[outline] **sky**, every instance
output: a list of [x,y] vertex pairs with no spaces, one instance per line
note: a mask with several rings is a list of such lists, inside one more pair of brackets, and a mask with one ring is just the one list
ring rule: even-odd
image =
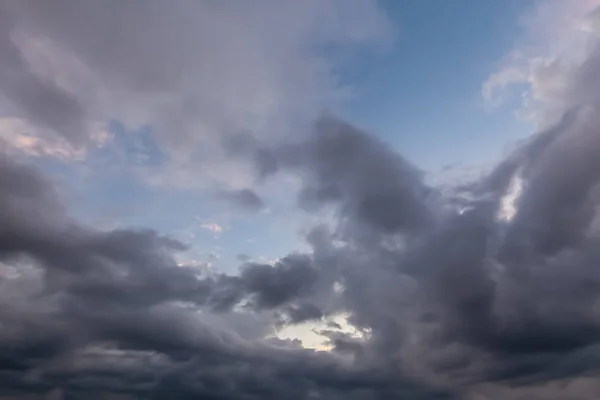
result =
[[367,399],[595,399],[600,391],[600,335],[599,210],[600,46],[600,0],[420,0],[246,0],[155,0],[0,0],[0,400],[13,399]]

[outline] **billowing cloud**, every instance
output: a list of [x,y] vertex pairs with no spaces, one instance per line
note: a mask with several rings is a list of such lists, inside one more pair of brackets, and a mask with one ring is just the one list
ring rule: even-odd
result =
[[[154,232],[129,230],[99,231],[70,219],[51,183],[40,172],[9,160],[2,160],[0,210],[5,221],[0,232],[0,252],[3,262],[18,272],[3,279],[2,318],[0,341],[3,350],[3,391],[15,395],[56,390],[68,396],[126,394],[132,398],[158,398],[165,395],[235,398],[284,397],[361,398],[450,398],[467,393],[485,393],[495,386],[502,393],[522,393],[510,383],[544,388],[544,383],[592,373],[598,368],[598,297],[596,203],[598,181],[596,115],[580,111],[556,128],[538,134],[497,170],[504,171],[512,163],[525,183],[512,220],[500,221],[496,213],[511,179],[484,181],[479,189],[489,194],[473,201],[469,210],[460,213],[443,206],[443,198],[420,197],[427,191],[417,172],[375,139],[334,118],[317,125],[317,136],[335,132],[336,148],[351,152],[357,140],[374,161],[351,166],[321,150],[319,139],[306,143],[307,155],[281,165],[307,170],[303,176],[310,190],[326,182],[342,182],[331,190],[335,195],[318,198],[337,208],[339,225],[334,232],[320,227],[309,234],[311,254],[291,254],[271,264],[243,263],[239,275],[226,275],[177,264],[173,255],[186,247]],[[267,339],[270,331],[278,326],[326,318],[341,312],[348,313],[348,322],[363,334],[355,337],[333,329],[318,332],[334,347],[330,353],[299,348]],[[395,201],[381,202],[374,217],[360,207],[364,198],[390,189]],[[380,171],[387,185],[364,181],[372,171]],[[393,226],[381,222],[379,214],[393,216]],[[303,189],[299,195],[302,205],[307,197]],[[557,158],[578,162],[552,163]]]
[[221,145],[224,139],[242,132],[273,140],[303,130],[316,110],[343,97],[345,91],[333,72],[337,58],[323,55],[322,47],[334,47],[344,54],[353,48],[388,42],[392,35],[388,20],[373,0],[358,0],[325,2],[311,0],[302,2],[261,0],[248,5],[232,1],[216,2],[183,0],[167,6],[161,1],[124,2],[111,0],[102,2],[59,0],[49,4],[32,1],[3,0],[0,5],[1,98],[8,105],[1,110],[3,116],[20,119],[36,129],[31,133],[52,145],[56,142],[80,150],[94,143],[93,127],[117,120],[133,131],[151,125],[158,145],[170,161],[154,180],[167,184],[204,185],[212,182],[241,189],[252,180],[243,162],[233,162]]
[[541,3],[532,9],[523,22],[526,34],[501,62],[498,71],[494,72],[482,86],[482,95],[489,105],[496,106],[507,102],[514,97],[522,100],[517,111],[519,115],[532,121],[537,127],[546,128],[556,122],[556,118],[571,106],[579,101],[580,91],[574,88],[577,81],[582,82],[577,76],[581,71],[580,66],[589,57],[598,37],[599,16],[597,10],[600,5],[598,0],[577,0],[567,3],[557,0],[550,0]]
[[[598,214],[600,179],[600,91],[600,42],[592,42],[582,62],[573,66],[559,120],[536,133],[480,181],[459,189],[466,195],[459,203],[424,182],[421,172],[380,140],[326,113],[308,131],[267,142],[246,131],[218,140],[225,151],[249,157],[256,167],[248,173],[265,181],[280,173],[293,174],[301,181],[296,203],[303,212],[332,209],[332,223],[315,226],[305,237],[309,250],[284,255],[272,263],[259,263],[241,255],[239,273],[227,274],[176,261],[187,246],[157,231],[133,229],[101,230],[75,219],[58,187],[44,173],[6,153],[0,159],[0,394],[11,398],[172,399],[210,398],[229,399],[477,399],[564,398],[596,399],[600,364],[600,218]],[[26,1],[5,3],[11,34],[1,51],[14,52],[35,28],[79,58],[108,88],[110,97],[122,90],[132,99],[142,93],[161,104],[173,87],[187,86],[190,69],[205,62],[201,54],[184,52],[171,41],[194,47],[181,32],[206,28],[192,24],[196,17],[224,33],[246,31],[234,3],[180,3],[172,8],[148,1],[152,10],[130,9],[129,3],[66,2],[63,9]],[[78,96],[89,94],[57,81],[46,82],[19,70],[27,54],[6,61],[44,99],[62,98],[55,109],[26,96],[13,98],[23,117],[60,134],[64,140],[86,142],[85,122],[100,109]],[[273,337],[281,327],[312,323],[331,351],[304,349],[300,342]],[[241,207],[258,208],[263,200],[244,187],[224,192]],[[139,59],[126,52],[144,39],[171,51],[168,58],[142,47]],[[161,10],[181,22],[170,37],[152,31],[171,26],[156,17]],[[222,36],[224,43],[261,42],[262,36]],[[319,11],[317,21],[326,16],[316,2],[306,2],[293,13]],[[257,28],[282,12],[278,2],[272,13],[255,15]],[[215,52],[234,68],[242,67],[230,52]],[[185,134],[166,139],[174,147],[191,140]],[[508,195],[512,206],[509,217],[501,219]],[[350,38],[360,40],[371,33],[357,29]],[[345,331],[335,317],[342,315],[352,332]],[[7,76],[3,70],[0,78],[4,94]],[[205,228],[218,232],[218,225],[206,224]],[[275,36],[268,40],[292,40]]]
[[118,230],[99,231],[69,219],[49,181],[35,169],[3,159],[0,171],[0,211],[5,222],[0,230],[0,253],[2,261],[16,270],[16,275],[2,278],[0,345],[2,349],[1,393],[19,397],[37,393],[60,393],[64,397],[98,396],[103,399],[120,394],[129,398],[161,398],[168,394],[179,397],[262,398],[269,396],[303,399],[312,396],[339,398],[347,396],[377,397],[409,395],[413,398],[438,398],[438,392],[394,375],[375,364],[354,364],[330,354],[270,344],[266,337],[269,332],[269,319],[262,316],[265,311],[279,309],[297,320],[301,309],[296,303],[323,288],[315,262],[311,255],[291,254],[272,265],[248,263],[243,266],[239,275],[208,274],[176,263],[174,253],[186,249],[182,244],[151,231]]

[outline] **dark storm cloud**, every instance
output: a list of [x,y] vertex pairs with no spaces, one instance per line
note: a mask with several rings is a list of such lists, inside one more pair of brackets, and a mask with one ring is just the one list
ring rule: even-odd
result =
[[289,322],[294,323],[299,323],[312,320],[317,320],[321,319],[324,315],[323,311],[318,307],[311,303],[301,303],[296,305],[292,305],[286,308],[285,310],[289,318]]
[[296,254],[285,257],[272,265],[250,263],[243,266],[239,276],[201,276],[190,268],[176,266],[172,253],[185,249],[181,244],[150,231],[121,230],[100,232],[75,223],[64,213],[47,178],[31,168],[3,159],[0,170],[0,210],[6,223],[2,225],[0,238],[3,260],[12,262],[22,272],[9,283],[30,289],[0,296],[1,394],[18,396],[59,390],[63,398],[96,396],[100,398],[121,395],[137,398],[240,398],[257,399],[266,397],[300,399],[320,394],[329,398],[382,398],[409,393],[414,398],[436,398],[435,392],[421,388],[407,381],[380,374],[374,367],[349,364],[327,354],[275,346],[247,339],[248,325],[227,322],[178,303],[205,305],[207,312],[220,301],[225,312],[246,297],[250,302],[246,307],[263,310],[284,305],[308,294],[318,275],[309,256]]
[[[186,247],[153,231],[128,230],[98,231],[70,219],[51,183],[36,170],[3,158],[0,168],[0,256],[20,271],[17,278],[3,278],[0,283],[16,288],[0,295],[1,380],[4,393],[44,393],[58,388],[67,396],[123,394],[137,398],[266,398],[304,399],[319,394],[326,399],[447,398],[461,394],[471,383],[529,384],[596,372],[600,364],[597,300],[600,292],[600,274],[596,271],[600,234],[595,217],[598,193],[596,114],[579,112],[569,121],[535,137],[489,177],[509,175],[488,185],[487,196],[470,202],[470,208],[461,213],[442,207],[444,201],[423,184],[417,171],[379,142],[338,120],[320,121],[314,137],[290,154],[278,149],[282,167],[301,172],[305,184],[299,196],[304,205],[330,204],[337,208],[338,229],[316,228],[306,237],[313,253],[289,255],[272,264],[244,263],[238,275],[211,273],[176,264],[174,254]],[[321,353],[263,339],[273,326],[320,320],[341,311],[350,315],[348,320],[363,336],[352,336],[342,331],[319,331],[333,346],[332,353]],[[515,217],[509,222],[497,221],[497,206],[511,176],[505,170],[508,162],[524,182]],[[372,194],[392,200],[368,202]]]
[[[524,151],[514,173],[520,171],[525,187],[518,203],[518,212],[506,227],[494,221],[494,208],[488,211],[485,205],[480,205],[445,226],[441,231],[441,237],[434,241],[428,240],[423,251],[431,252],[430,256],[417,255],[419,262],[436,263],[436,271],[421,280],[431,286],[435,313],[435,321],[446,333],[446,341],[463,343],[486,355],[492,355],[494,362],[487,364],[482,372],[487,379],[545,379],[562,377],[570,369],[559,367],[567,359],[592,372],[600,366],[594,350],[600,333],[595,304],[600,290],[598,273],[594,271],[597,261],[597,230],[593,228],[599,178],[596,157],[599,142],[596,118],[582,115],[568,123],[562,122],[555,128],[537,137]],[[585,362],[580,356],[588,353]]]
[[203,282],[209,282],[206,300],[215,310],[227,311],[240,302],[247,300],[246,308],[258,311],[276,308],[296,299],[309,296],[318,278],[318,273],[312,264],[310,256],[299,254],[290,254],[272,265],[249,262],[242,265],[239,276],[218,275],[207,278]]
[[308,256],[297,254],[292,254],[276,262],[274,266],[263,264],[256,264],[252,263],[248,264],[242,268],[240,276],[245,291],[253,295],[253,302],[257,308],[272,308],[282,304],[293,298],[308,294],[311,286],[318,278],[317,271],[312,268],[311,260]]
[[362,222],[376,231],[391,233],[419,229],[426,225],[430,217],[426,202],[429,190],[422,182],[420,172],[382,143],[367,134],[332,116],[325,115],[317,123],[312,137],[308,144],[289,149],[282,154],[284,161],[293,168],[299,169],[305,178],[305,185],[300,197],[301,205],[308,209],[332,202],[339,202],[341,215],[351,221]]
[[489,174],[485,178],[473,185],[468,185],[465,189],[477,195],[481,195],[492,194],[495,199],[501,197],[507,190],[511,180],[520,169],[526,174],[544,151],[555,139],[571,127],[575,122],[578,114],[577,109],[572,109],[565,113],[556,125],[536,134],[520,143],[520,146]]
[[[248,295],[257,309],[276,307],[307,292],[318,276],[312,265],[310,257],[301,255],[288,255],[273,265],[250,263],[243,266],[240,276],[217,275],[213,277],[201,277],[198,271],[188,267],[176,267],[173,252],[186,250],[182,244],[150,230],[118,230],[103,232],[92,230],[77,224],[65,215],[48,180],[32,168],[1,159],[0,170],[0,213],[4,222],[0,228],[0,255],[5,257],[23,255],[32,256],[45,270],[49,290],[57,290],[93,303],[135,306],[148,306],[174,300],[189,301],[202,304],[206,302],[219,303],[228,298],[231,307]],[[219,300],[229,289],[230,295]]]
[[[238,275],[227,275],[178,265],[174,256],[186,246],[154,231],[125,229],[100,231],[71,219],[52,183],[37,169],[0,157],[0,260],[3,273],[0,279],[0,395],[21,399],[49,396],[65,399],[198,399],[439,399],[464,398],[472,386],[492,384],[509,387],[542,385],[582,376],[596,376],[600,370],[600,219],[597,212],[600,199],[600,133],[599,60],[597,48],[577,74],[568,101],[573,107],[555,126],[530,138],[484,179],[468,187],[459,212],[435,190],[424,183],[420,172],[385,144],[333,116],[322,117],[306,140],[270,149],[247,137],[235,138],[229,149],[254,158],[259,178],[265,179],[283,169],[303,178],[298,203],[307,211],[329,206],[335,210],[334,227],[317,226],[306,237],[311,253],[288,255],[271,264],[254,263],[245,256]],[[318,352],[269,336],[275,326],[318,321],[328,322],[331,329],[318,331],[332,345],[332,352]],[[523,183],[516,214],[508,221],[498,220],[498,206],[517,177]],[[150,65],[133,81],[141,86],[167,84],[159,65]],[[54,129],[75,120],[58,99],[50,121],[38,120]],[[231,192],[241,207],[258,210],[263,202],[251,191]],[[341,331],[342,326],[327,319],[343,311],[356,334]],[[19,58],[14,53],[0,62],[19,70]],[[55,97],[30,89],[45,105]],[[14,50],[10,42],[0,42],[4,55]],[[536,388],[532,395],[542,399],[544,389]]]
[[[472,381],[532,382],[558,379],[584,373],[594,374],[600,365],[596,350],[600,329],[597,307],[600,277],[594,267],[599,262],[597,205],[600,198],[599,137],[596,99],[587,99],[585,105],[566,112],[557,125],[534,136],[480,183],[469,188],[475,200],[466,202],[467,210],[460,213],[441,211],[441,199],[423,184],[417,171],[380,143],[341,121],[326,117],[317,125],[315,136],[307,143],[288,151],[277,151],[281,167],[299,170],[305,180],[299,203],[309,209],[329,203],[337,207],[340,224],[335,235],[311,241],[315,259],[328,260],[318,269],[342,267],[335,272],[344,289],[337,300],[350,312],[353,325],[369,330],[370,340],[361,349],[361,356],[398,370],[404,365],[420,365],[426,358],[425,369],[439,382],[450,377],[457,382]],[[510,222],[498,221],[498,211],[502,198],[515,178],[522,180],[522,192],[517,202],[518,211]],[[407,232],[405,243],[389,241],[388,234]],[[333,239],[345,241],[346,247],[336,248],[325,242]],[[568,367],[562,367],[561,360],[567,360]],[[415,343],[407,337],[418,337]]]
[[331,201],[340,201],[342,213],[363,221],[376,230],[389,233],[420,228],[427,223],[429,216],[425,201],[428,191],[420,179],[419,172],[399,156],[382,143],[340,120],[330,117],[323,117],[316,125],[315,137],[308,149],[308,158],[306,167],[312,175],[301,196],[302,204],[308,207]]
[[[6,256],[26,255],[35,259],[44,273],[41,290],[31,299],[24,296],[3,305],[2,319],[5,324],[0,335],[3,357],[2,390],[11,394],[46,392],[58,387],[67,396],[99,396],[101,392],[126,394],[138,398],[160,398],[169,395],[178,397],[261,398],[268,396],[303,399],[312,394],[324,393],[333,398],[356,394],[379,398],[391,394],[410,393],[420,397],[421,390],[408,383],[394,383],[395,379],[381,378],[373,371],[360,373],[354,366],[345,366],[330,356],[301,350],[295,352],[248,342],[232,331],[207,322],[195,313],[173,305],[172,301],[207,302],[221,290],[231,288],[231,306],[247,294],[255,307],[261,309],[277,306],[304,294],[316,277],[309,256],[289,255],[273,265],[246,264],[239,277],[196,278],[191,270],[176,267],[170,252],[183,249],[180,244],[149,231],[123,231],[99,232],[87,229],[70,221],[62,214],[49,184],[44,177],[32,169],[3,160],[1,201],[3,216],[13,215],[13,223],[3,225],[2,254]],[[106,348],[95,357],[85,352],[90,346],[113,347],[120,354],[114,355]],[[46,307],[36,308],[35,296],[44,302]],[[37,219],[47,213],[55,219],[46,221]],[[161,357],[154,366],[147,361],[153,357]]]

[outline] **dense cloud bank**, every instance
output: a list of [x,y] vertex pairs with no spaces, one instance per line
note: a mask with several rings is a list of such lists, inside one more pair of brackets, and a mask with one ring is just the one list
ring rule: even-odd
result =
[[[310,140],[291,151],[279,151],[282,167],[299,171],[306,185],[298,197],[301,205],[334,204],[339,222],[335,231],[319,226],[307,236],[313,251],[309,254],[290,254],[271,265],[246,262],[238,275],[229,276],[175,264],[174,254],[185,246],[153,231],[100,231],[70,219],[47,177],[32,168],[4,158],[0,170],[1,198],[0,254],[7,271],[2,279],[1,391],[13,395],[57,390],[65,397],[124,395],[128,398],[312,398],[453,398],[480,382],[528,384],[594,373],[600,364],[597,299],[600,289],[598,234],[595,217],[599,177],[596,116],[584,110],[568,114],[558,126],[535,136],[495,171],[470,190],[478,196],[464,209],[456,210],[423,184],[419,172],[377,140],[332,117],[323,117]],[[365,333],[363,340],[335,331],[322,332],[334,345],[332,352],[319,352],[264,338],[271,324],[287,324],[322,318],[341,311],[349,313],[349,322]],[[498,220],[499,203],[516,175],[523,181],[516,214],[510,221]]]
[[[302,349],[292,344],[262,339],[269,330],[269,324],[283,324],[323,318],[325,314],[350,308],[343,296],[335,296],[332,286],[351,270],[342,265],[344,255],[331,248],[324,232],[311,234],[316,248],[314,254],[291,254],[271,265],[248,262],[242,266],[239,275],[230,277],[176,264],[173,254],[184,249],[182,244],[151,231],[116,230],[100,231],[72,220],[62,206],[49,180],[39,171],[3,157],[0,170],[2,226],[0,230],[0,254],[6,270],[2,283],[1,385],[3,394],[18,395],[57,390],[65,397],[126,395],[135,398],[266,398],[304,398],[324,396],[328,398],[409,396],[413,398],[445,398],[442,391],[422,387],[366,353],[354,361],[336,354]],[[359,352],[365,344],[356,342],[352,347],[341,337],[331,339],[342,351]],[[349,137],[369,143],[371,139],[350,129]],[[354,272],[369,275],[368,270],[351,268]],[[334,139],[344,141],[344,133],[339,131]],[[278,312],[265,319],[264,312],[274,310]],[[393,171],[396,160],[390,159],[389,166]]]
[[[0,395],[4,399],[418,399],[466,399],[549,398],[561,389],[565,399],[595,399],[600,362],[600,228],[597,210],[600,193],[600,114],[598,49],[594,48],[582,69],[574,71],[566,97],[571,106],[556,125],[531,137],[486,177],[458,188],[452,198],[425,184],[422,173],[384,143],[332,115],[323,115],[301,139],[274,145],[256,138],[234,149],[255,162],[255,175],[265,181],[282,172],[296,174],[302,181],[297,207],[309,212],[326,207],[334,210],[334,225],[315,226],[305,237],[312,251],[284,255],[272,264],[255,263],[242,255],[239,275],[230,275],[177,263],[176,256],[186,245],[151,230],[102,230],[75,220],[48,175],[6,153],[0,160]],[[36,121],[76,142],[82,141],[82,110],[51,84],[28,77],[4,32],[0,31],[0,54],[13,54],[0,60],[0,87]],[[299,342],[272,338],[273,328],[317,320],[329,324],[320,334],[332,344],[330,352],[304,349]],[[267,202],[248,189],[220,193],[225,199],[255,213]],[[149,67],[133,81],[138,85],[170,85],[163,70]],[[345,333],[331,317],[344,314],[359,335]],[[514,198],[514,210],[506,206],[506,198]],[[0,30],[7,29],[0,12]]]

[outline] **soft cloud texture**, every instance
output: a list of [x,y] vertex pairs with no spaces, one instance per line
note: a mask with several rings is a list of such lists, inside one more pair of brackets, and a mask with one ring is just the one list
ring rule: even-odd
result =
[[549,0],[539,4],[522,20],[526,34],[505,58],[501,63],[500,69],[489,77],[482,87],[483,98],[491,105],[496,106],[509,101],[513,97],[520,96],[522,105],[518,112],[521,117],[531,120],[537,127],[544,128],[556,122],[557,115],[561,115],[567,108],[579,102],[577,90],[573,91],[581,65],[589,56],[597,41],[599,24],[597,9],[600,5],[597,0],[578,0],[567,2],[556,0]]
[[[307,238],[313,250],[308,254],[291,254],[272,264],[242,264],[239,275],[225,275],[175,264],[174,254],[185,247],[154,232],[129,230],[97,231],[69,218],[46,178],[30,168],[4,159],[1,170],[3,224],[0,237],[2,259],[18,272],[6,275],[3,308],[2,345],[4,349],[3,388],[13,394],[58,390],[66,396],[126,394],[132,398],[158,398],[169,393],[180,398],[195,396],[234,398],[286,397],[359,398],[444,398],[481,393],[524,393],[512,384],[528,385],[528,391],[542,397],[551,382],[594,372],[598,366],[597,264],[596,189],[598,181],[596,115],[579,112],[552,130],[538,134],[478,187],[489,196],[471,203],[471,209],[461,213],[443,207],[443,197],[430,200],[417,172],[378,141],[332,117],[324,117],[306,147],[308,156],[283,165],[306,170],[305,185],[313,191],[331,173],[347,176],[342,187],[328,186],[335,195],[322,198],[338,210],[337,229],[315,228]],[[363,335],[350,336],[334,329],[320,332],[334,346],[329,354],[266,339],[272,328],[347,312],[348,320]],[[511,180],[510,170],[519,170],[525,183],[515,216],[507,223],[497,220],[497,210]],[[329,160],[346,160],[339,152],[353,151],[356,140],[379,161],[373,166],[315,162],[314,154]],[[364,186],[363,175],[374,168],[387,171],[385,186]],[[409,210],[420,219],[399,217],[383,224],[378,215],[403,216]],[[389,190],[395,201],[371,203]],[[550,162],[557,157],[579,161],[560,165]],[[331,147],[328,138],[334,138],[339,144]]]
[[[242,133],[272,139],[302,132],[316,110],[345,95],[346,90],[334,72],[336,61],[355,47],[386,42],[391,36],[391,30],[383,13],[372,0],[331,1],[255,1],[252,5],[231,1],[178,1],[172,4],[154,0],[141,2],[60,0],[52,3],[4,0],[1,5],[2,25],[0,52],[3,65],[0,83],[7,104],[6,117],[23,119],[35,129],[31,134],[50,142],[48,146],[69,146],[75,149],[84,148],[94,141],[93,126],[119,120],[132,130],[151,126],[161,148],[169,159],[168,170],[153,179],[166,184],[196,185],[216,182],[240,189],[252,179],[248,169],[226,157],[221,145],[224,138]],[[3,134],[16,147],[22,147],[4,123]],[[338,55],[325,55],[324,48],[337,49]]]
[[[309,124],[298,122],[298,135],[260,129],[240,122],[257,112],[260,126],[281,115],[291,124],[288,102],[312,105],[314,92],[299,103],[288,98],[296,87],[272,85],[270,80],[305,71],[306,64],[271,66],[285,54],[293,62],[306,44],[331,45],[332,41],[363,40],[374,33],[356,26],[348,33],[337,23],[341,2],[257,3],[255,8],[232,2],[180,2],[168,7],[164,3],[74,2],[56,0],[59,9],[40,2],[3,2],[2,51],[11,55],[0,75],[1,90],[24,119],[78,147],[91,141],[86,124],[115,116],[129,123],[151,122],[166,149],[179,158],[178,168],[216,161],[188,151],[214,138],[225,158],[250,162],[249,175],[268,182],[281,174],[297,176],[300,189],[295,195],[298,212],[331,211],[330,222],[316,225],[304,235],[308,250],[283,255],[271,263],[260,263],[240,255],[239,273],[229,274],[178,260],[186,245],[154,230],[126,228],[103,230],[78,220],[50,176],[23,161],[13,152],[1,153],[0,166],[0,396],[19,399],[317,399],[499,399],[596,398],[600,365],[599,263],[600,113],[600,41],[591,41],[580,63],[573,64],[564,88],[562,111],[483,178],[455,192],[465,196],[454,199],[425,183],[422,172],[380,140],[327,112]],[[75,86],[76,72],[65,81],[39,76],[23,48],[32,37],[42,38],[77,60],[85,71],[82,82],[101,85],[105,94]],[[274,337],[281,329],[312,323],[330,351],[317,351],[303,347],[301,341]],[[261,211],[264,201],[247,186],[219,190],[220,198],[246,211]],[[204,28],[224,43],[207,60],[193,50],[196,36],[210,44]],[[353,18],[380,18],[371,2],[352,2]],[[201,78],[204,64],[232,68],[214,73],[241,80],[221,88],[226,79]],[[194,118],[202,107],[218,129],[200,135]],[[200,227],[219,234],[221,225],[199,222]],[[262,48],[273,48],[277,58],[262,58]],[[277,25],[279,37],[261,29]],[[249,101],[259,88],[269,95]],[[174,25],[173,36],[156,33]],[[235,58],[243,54],[250,56],[247,65]],[[501,218],[509,200],[510,217]],[[128,51],[141,46],[135,57]]]

